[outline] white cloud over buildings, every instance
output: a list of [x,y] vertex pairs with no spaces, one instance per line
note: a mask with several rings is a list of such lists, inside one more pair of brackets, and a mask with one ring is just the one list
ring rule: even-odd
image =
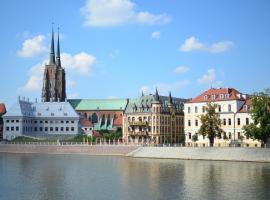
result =
[[23,57],[33,57],[48,51],[48,49],[46,45],[45,44],[45,36],[43,35],[38,35],[32,38],[28,39],[27,39],[23,42],[22,47],[17,53],[18,56]]
[[168,23],[172,20],[168,15],[164,13],[160,14],[154,14],[147,11],[141,11],[139,12],[135,11],[135,4],[130,0],[86,0],[84,7],[80,8],[82,13],[85,18],[84,25],[87,26],[104,27],[117,26],[127,24],[150,24],[148,25],[155,24],[164,24]]
[[224,41],[218,42],[211,44],[210,45],[199,42],[199,40],[195,37],[193,36],[185,40],[185,42],[180,46],[179,50],[183,52],[202,51],[202,52],[217,53],[221,53],[230,50],[233,46],[234,45],[232,41]]
[[221,86],[223,82],[221,81],[217,81],[216,78],[216,73],[215,69],[208,69],[207,73],[203,75],[202,76],[202,77],[197,80],[198,84],[202,85],[205,84],[209,86],[215,87],[219,87]]
[[186,66],[178,66],[175,70],[176,73],[181,74],[188,72],[190,69]]

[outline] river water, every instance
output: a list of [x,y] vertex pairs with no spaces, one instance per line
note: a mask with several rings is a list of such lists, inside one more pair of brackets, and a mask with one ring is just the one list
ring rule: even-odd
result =
[[236,200],[241,199],[256,199],[261,200],[266,199],[270,199],[270,164],[262,163],[238,162],[202,161],[180,160],[150,159],[141,159],[122,157],[75,155],[45,155],[29,154],[25,155],[21,154],[0,154],[0,200],[11,199],[40,200],[51,199],[55,200],[68,199],[92,199],[96,200],[101,199],[108,200],[151,199],[155,200],[162,199],[232,199]]

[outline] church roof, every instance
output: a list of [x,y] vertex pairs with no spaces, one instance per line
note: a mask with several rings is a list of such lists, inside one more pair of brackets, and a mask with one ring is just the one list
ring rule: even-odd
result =
[[125,110],[128,100],[129,99],[69,99],[68,101],[76,111],[97,110]]
[[18,100],[7,112],[4,116],[5,117],[22,117],[53,118],[79,118],[79,116],[76,112],[72,107],[69,102],[30,102],[28,101]]

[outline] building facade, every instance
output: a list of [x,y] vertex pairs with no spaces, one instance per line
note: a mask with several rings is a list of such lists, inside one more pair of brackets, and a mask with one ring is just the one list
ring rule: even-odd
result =
[[183,113],[185,99],[173,98],[172,99],[171,94],[168,97],[164,96],[159,96],[157,89],[155,95],[144,95],[142,94],[140,98],[130,101],[127,106],[123,119],[123,138],[126,142],[155,144],[174,143],[180,143],[184,142],[184,111]]
[[[250,111],[251,99],[246,95],[241,93],[233,88],[218,88],[220,89],[211,88],[203,93],[197,97],[187,102],[184,109],[185,115],[185,141],[187,146],[193,145],[200,146],[209,146],[209,139],[198,134],[201,124],[199,117],[205,113],[205,109],[208,103],[213,103],[217,105],[216,111],[219,115],[221,122],[221,127],[225,133],[223,134],[221,139],[215,137],[215,146],[228,146],[230,145],[241,146],[241,145],[253,147],[262,145],[259,142],[245,137],[243,129],[242,129],[244,125],[247,125],[253,122],[251,116]],[[196,134],[198,137],[198,141],[194,142],[193,138]]]
[[115,130],[118,128],[122,128],[123,116],[126,107],[129,100],[127,99],[69,99],[68,101],[76,111],[82,118],[87,118],[92,124],[94,128],[94,130],[98,131],[103,130]]
[[61,102],[65,101],[66,97],[66,86],[65,71],[62,67],[61,65],[60,50],[59,37],[59,33],[58,31],[57,52],[56,56],[55,58],[54,41],[54,33],[52,29],[51,48],[49,64],[45,66],[43,78],[42,99],[42,101],[47,102],[54,102],[61,101]]
[[2,117],[6,112],[5,104],[1,103],[0,104],[0,140],[4,139],[3,138],[3,123],[4,125]]
[[21,99],[19,98],[15,105],[13,105],[3,117],[4,123],[4,139],[11,140],[19,136],[23,136],[44,137],[51,135],[56,135],[60,137],[67,135],[74,135],[78,134],[79,128],[79,116],[68,102],[29,102],[29,100]]

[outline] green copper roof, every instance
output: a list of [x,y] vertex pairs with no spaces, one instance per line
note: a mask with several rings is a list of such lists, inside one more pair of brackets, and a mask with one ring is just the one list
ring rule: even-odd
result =
[[76,111],[91,110],[125,110],[128,100],[126,99],[69,99],[68,101]]

